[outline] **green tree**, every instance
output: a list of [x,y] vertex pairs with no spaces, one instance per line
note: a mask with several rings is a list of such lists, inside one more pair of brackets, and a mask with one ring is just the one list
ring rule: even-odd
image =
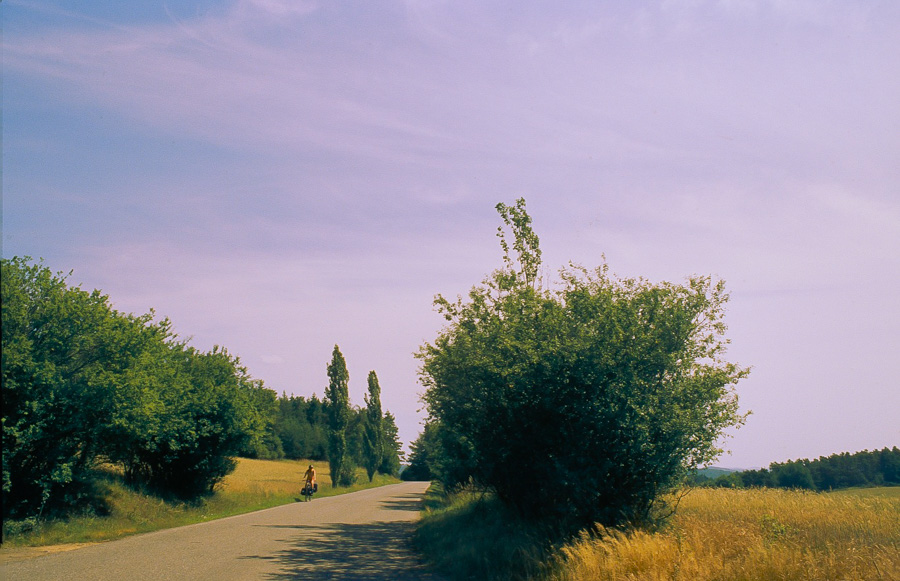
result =
[[328,454],[332,481],[334,486],[349,486],[353,480],[353,472],[347,445],[347,430],[350,423],[351,415],[349,396],[349,375],[344,358],[338,346],[335,345],[331,361],[327,367],[329,382],[325,395],[329,417]]
[[756,487],[760,488],[765,487],[774,487],[776,484],[774,476],[768,469],[763,468],[756,470],[750,470],[736,473],[743,487]]
[[513,246],[515,257],[511,255],[505,232],[503,227],[498,227],[497,235],[504,254],[503,258],[506,269],[494,273],[500,278],[502,287],[520,285],[534,289],[539,283],[540,279],[541,253],[538,237],[531,227],[532,221],[526,210],[524,198],[519,198],[513,206],[508,206],[502,203],[497,204],[496,208],[506,226],[510,229],[514,239]]
[[201,354],[176,338],[168,320],[153,322],[153,312],[140,316],[122,314],[111,308],[107,297],[97,290],[89,293],[77,287],[69,287],[64,276],[23,258],[2,262],[3,515],[16,518],[65,512],[94,502],[94,467],[100,459],[121,462],[129,479],[162,494],[190,497],[207,492],[235,465],[231,457],[264,439],[271,415],[272,394],[223,349]]
[[[250,444],[263,438],[267,427],[267,410],[258,408],[261,383],[251,378],[236,358],[218,346],[204,353],[181,343],[170,343],[166,357],[152,357],[151,371],[141,376],[132,395],[124,400],[114,416],[108,439],[116,444],[109,454],[111,459],[124,465],[127,478],[161,495],[191,498],[210,493],[218,482],[234,469],[236,456]],[[134,393],[141,393],[142,400],[135,398]]]
[[351,405],[350,410],[350,419],[346,430],[347,452],[348,465],[355,466],[365,466],[364,448],[365,426],[366,418],[364,409]]
[[327,443],[328,422],[322,402],[314,395],[308,399],[298,396],[289,397],[285,394],[278,401],[278,410],[274,428],[276,434],[281,444],[285,457],[292,459],[309,459],[321,461],[327,459]]
[[415,441],[410,444],[409,466],[402,472],[402,479],[410,481],[429,481],[433,479],[432,467],[437,459],[436,449],[439,445],[437,441],[437,424],[430,422],[425,424],[423,431]]
[[119,314],[110,307],[107,297],[98,291],[87,292],[77,287],[69,287],[62,272],[55,274],[41,264],[33,264],[28,257],[2,260],[2,299],[3,517],[23,517],[60,511],[90,502],[94,496],[92,469],[104,446],[103,433],[121,385],[129,370],[150,344],[157,340],[161,328],[151,322],[152,314],[137,317]]
[[814,489],[821,491],[861,486],[875,486],[896,484],[900,483],[900,449],[895,448],[870,452],[866,450],[852,454],[846,452],[812,460],[804,459],[771,464],[768,469],[751,470],[734,473],[729,478],[721,477],[710,483],[715,486],[773,487]]
[[689,473],[719,456],[716,444],[726,428],[743,423],[733,386],[747,372],[722,359],[725,350],[723,309],[728,297],[721,282],[694,276],[681,285],[611,277],[605,264],[593,271],[573,266],[562,270],[556,288],[546,288],[540,276],[540,245],[521,199],[512,207],[499,204],[496,208],[515,239],[511,247],[500,229],[504,266],[470,291],[467,300],[448,301],[439,295],[434,302],[449,323],[432,344],[424,344],[419,353],[425,402],[432,422],[437,422],[440,450],[437,474],[449,487],[469,482],[495,491],[501,500],[526,515],[558,523],[571,530],[594,524],[651,523],[658,516],[662,498]]
[[380,396],[381,391],[378,379],[375,371],[370,371],[367,379],[368,383],[368,395],[364,398],[366,403],[363,448],[364,464],[370,483],[375,473],[382,464],[385,448],[382,410]]
[[404,453],[402,451],[402,443],[399,438],[399,431],[396,424],[395,418],[390,411],[386,411],[383,418],[383,451],[382,460],[378,470],[382,474],[397,476],[399,472]]
[[249,409],[253,411],[255,419],[250,439],[239,455],[243,457],[265,459],[279,459],[285,456],[282,444],[280,439],[275,431],[275,423],[277,419],[279,410],[277,393],[270,389],[266,388],[261,380],[251,379],[247,382],[247,390],[249,402]]
[[773,464],[770,469],[776,483],[779,488],[794,488],[810,490],[814,490],[815,486],[812,476],[807,464],[799,462],[790,462],[783,464]]

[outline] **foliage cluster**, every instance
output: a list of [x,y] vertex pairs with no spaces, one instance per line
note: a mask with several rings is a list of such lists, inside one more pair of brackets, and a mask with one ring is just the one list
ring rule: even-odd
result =
[[384,419],[381,406],[380,393],[380,386],[375,371],[370,371],[367,379],[368,387],[368,394],[365,398],[366,405],[365,412],[365,423],[363,433],[363,464],[370,482],[383,462],[385,454]]
[[314,395],[308,398],[283,394],[277,400],[278,409],[273,427],[276,444],[259,458],[278,458],[324,460],[327,458],[327,419],[325,411],[325,403]]
[[[307,397],[282,394],[277,400],[277,410],[272,430],[275,444],[268,447],[260,454],[249,457],[268,459],[307,459],[321,461],[328,461],[328,430],[327,401],[321,400],[315,395]],[[395,418],[389,410],[382,413],[380,425],[381,443],[381,462],[376,468],[376,472],[387,475],[395,475],[399,473],[402,448]],[[372,467],[371,460],[367,466],[365,435],[371,405],[364,408],[351,406],[349,422],[345,434],[348,457],[354,466]]]
[[17,518],[47,515],[89,505],[96,498],[94,468],[100,461],[120,463],[128,480],[160,493],[189,499],[208,492],[234,467],[232,457],[244,450],[261,446],[275,411],[275,394],[249,376],[237,359],[219,347],[201,353],[176,337],[168,320],[154,321],[153,312],[139,316],[117,312],[100,291],[87,292],[67,284],[66,277],[26,258],[2,260],[3,516]]
[[805,459],[771,464],[768,469],[750,470],[730,473],[703,483],[709,486],[791,488],[824,491],[855,487],[893,485],[900,485],[900,450],[896,446],[890,449],[886,447],[881,450],[837,454],[812,460]]
[[352,471],[347,450],[347,430],[351,416],[351,411],[349,395],[349,373],[347,369],[345,359],[336,344],[333,351],[332,361],[327,366],[329,383],[326,393],[328,423],[329,427],[328,436],[328,457],[333,485],[339,486],[349,486],[352,482]]
[[368,376],[368,393],[365,397],[366,409],[353,408],[349,403],[349,376],[345,360],[338,345],[334,345],[332,359],[328,366],[329,385],[326,391],[328,426],[328,459],[330,466],[332,483],[336,486],[351,486],[355,480],[355,466],[363,466],[371,483],[376,472],[392,475],[399,474],[402,453],[394,417],[390,412],[382,413],[380,398],[381,390],[376,373],[371,370]]
[[441,459],[441,453],[440,444],[436,432],[439,426],[434,422],[429,422],[424,425],[423,431],[410,447],[409,464],[400,477],[406,481],[430,481],[437,477],[432,471],[432,466],[437,467]]
[[449,323],[432,343],[424,345],[419,353],[425,401],[433,427],[413,449],[429,455],[429,469],[448,489],[469,484],[495,492],[500,501],[523,515],[559,524],[569,531],[594,525],[643,524],[654,522],[665,497],[691,470],[712,460],[721,452],[715,445],[726,428],[742,423],[733,386],[747,372],[722,359],[725,350],[723,308],[728,298],[722,283],[694,276],[681,285],[611,277],[605,265],[593,271],[573,266],[561,271],[561,281],[550,289],[540,276],[541,252],[522,198],[513,206],[496,206],[514,240],[510,245],[501,226],[499,232],[505,265],[469,292],[468,299],[451,302],[440,296],[434,302]]

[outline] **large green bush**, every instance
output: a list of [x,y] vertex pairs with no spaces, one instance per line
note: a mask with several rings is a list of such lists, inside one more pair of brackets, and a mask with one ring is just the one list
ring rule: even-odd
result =
[[540,248],[521,199],[515,207],[497,206],[514,237],[511,251],[500,229],[505,266],[470,291],[467,300],[435,300],[449,324],[432,343],[424,345],[419,354],[425,402],[442,448],[433,466],[446,485],[457,486],[468,482],[494,490],[501,500],[529,517],[542,518],[573,529],[594,524],[646,523],[654,520],[661,497],[694,468],[712,460],[721,452],[716,446],[725,428],[742,423],[733,386],[746,372],[722,359],[725,348],[723,310],[727,297],[722,284],[694,276],[681,285],[613,278],[604,265],[593,271],[571,267],[562,271],[559,283],[545,288],[540,273]]
[[252,380],[236,359],[218,348],[204,354],[177,340],[167,320],[153,322],[153,312],[140,316],[118,313],[99,291],[87,292],[67,284],[65,277],[25,258],[2,260],[3,517],[19,518],[48,515],[92,503],[94,466],[101,461],[121,462],[129,478],[163,494],[190,497],[207,492],[234,466],[231,457],[262,438],[274,417],[275,395],[267,396],[261,382]]
[[[266,429],[270,410],[257,408],[262,402],[253,395],[260,387],[227,351],[217,348],[204,354],[178,342],[168,346],[168,357],[152,361],[158,381],[151,381],[148,376],[123,398],[108,439],[111,444],[110,459],[122,463],[127,478],[156,492],[186,498],[208,493],[234,466],[234,457],[244,450],[252,439],[261,438]],[[273,409],[276,401],[272,398],[270,402]]]
[[110,307],[107,297],[96,291],[90,293],[67,285],[65,277],[27,259],[2,260],[3,498],[3,514],[15,517],[45,514],[90,501],[93,492],[91,471],[97,459],[106,449],[104,435],[126,376],[158,333],[149,316],[137,317],[119,314]]

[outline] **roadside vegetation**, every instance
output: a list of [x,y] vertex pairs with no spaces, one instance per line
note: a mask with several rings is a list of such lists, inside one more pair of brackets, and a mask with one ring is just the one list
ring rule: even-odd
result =
[[491,497],[469,492],[444,495],[434,489],[416,536],[416,546],[439,571],[450,579],[532,579],[546,581],[605,581],[689,579],[693,581],[778,579],[782,581],[832,581],[838,579],[900,579],[900,486],[821,493],[794,490],[695,488],[683,497],[675,514],[658,530],[593,528],[567,541],[552,543],[538,524],[520,518]]
[[726,429],[742,425],[746,414],[739,412],[735,385],[749,372],[726,359],[724,309],[728,298],[723,282],[696,275],[679,284],[613,276],[605,264],[593,269],[571,265],[560,270],[558,281],[544,275],[540,245],[522,198],[513,206],[496,205],[504,224],[497,230],[504,264],[463,296],[451,301],[438,294],[434,304],[448,322],[433,342],[424,344],[418,353],[428,424],[413,449],[413,474],[419,474],[418,457],[427,456],[427,473],[449,490],[467,486],[491,492],[507,508],[558,535],[573,534],[593,525],[651,527],[660,524],[670,512],[669,497],[696,468],[711,463],[722,451],[717,447]]
[[466,580],[470,579],[497,580],[539,578],[549,570],[547,566],[554,554],[547,532],[533,521],[524,519],[499,501],[495,495],[469,490],[444,491],[440,484],[432,484],[426,496],[425,508],[414,537],[414,545],[423,558],[440,573],[450,579]]
[[[336,389],[329,389],[323,400],[277,394],[249,374],[238,358],[219,345],[204,353],[178,337],[168,319],[157,320],[154,311],[138,316],[115,311],[109,297],[98,290],[88,292],[67,282],[71,274],[53,273],[41,263],[19,257],[2,260],[2,511],[6,541],[33,531],[44,537],[51,531],[87,527],[106,538],[134,528],[134,532],[244,511],[249,507],[290,501],[266,488],[245,498],[236,496],[234,478],[229,478],[239,457],[264,459],[299,458],[339,462],[338,486],[352,487],[362,480],[378,484],[399,474],[401,447],[393,415],[381,409],[381,389],[374,371],[370,372],[365,409],[350,405],[345,364]],[[327,471],[320,471],[319,485],[331,484]]]
[[[724,311],[728,298],[723,282],[696,275],[679,284],[615,277],[604,263],[592,270],[574,265],[561,269],[557,281],[544,274],[539,243],[522,198],[514,206],[496,205],[504,224],[497,230],[504,262],[465,296],[450,300],[438,295],[434,303],[447,322],[434,341],[423,345],[418,355],[428,421],[414,444],[405,478],[437,481],[415,539],[416,546],[439,571],[453,579],[537,579],[554,581],[723,580],[778,580],[900,579],[900,497],[894,493],[832,493],[764,488],[690,488],[686,485],[721,454],[719,446],[727,429],[742,426],[748,413],[739,411],[736,385],[749,371],[726,359]],[[867,484],[893,483],[896,453],[886,450],[824,462],[773,466],[759,485],[812,489],[850,481],[843,473],[861,469]],[[740,474],[721,479],[728,487],[743,481]]]
[[153,495],[143,493],[126,483],[120,470],[110,466],[101,467],[96,477],[99,484],[105,491],[106,513],[102,516],[92,513],[71,515],[65,519],[4,521],[3,547],[30,547],[71,543],[85,543],[111,540],[135,534],[212,520],[299,501],[304,472],[311,462],[317,468],[319,487],[314,499],[400,482],[395,476],[379,474],[369,481],[363,468],[357,468],[355,483],[349,487],[332,488],[327,463],[321,464],[315,461],[263,460],[238,458],[235,470],[223,479],[212,494],[193,501],[165,500]]

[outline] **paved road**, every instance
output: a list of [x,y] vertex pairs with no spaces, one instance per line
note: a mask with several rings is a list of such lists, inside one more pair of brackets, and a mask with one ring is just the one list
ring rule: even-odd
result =
[[403,483],[339,496],[316,499],[308,503],[298,503],[210,522],[151,533],[0,566],[0,579],[21,581],[40,580],[91,581],[118,580],[283,580],[292,579],[340,581],[349,580],[372,581],[434,579],[415,558],[407,545],[428,483]]

